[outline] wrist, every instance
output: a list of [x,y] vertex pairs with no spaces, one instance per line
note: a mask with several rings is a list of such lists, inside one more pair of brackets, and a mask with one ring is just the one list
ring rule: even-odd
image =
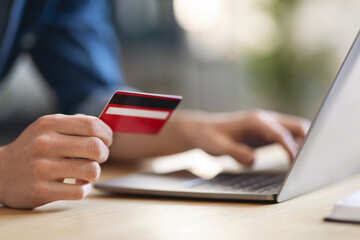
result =
[[181,140],[184,147],[183,151],[190,150],[195,148],[199,148],[200,144],[199,143],[199,138],[201,138],[202,133],[210,119],[210,114],[200,111],[181,111],[175,116],[173,123],[176,125],[177,135]]

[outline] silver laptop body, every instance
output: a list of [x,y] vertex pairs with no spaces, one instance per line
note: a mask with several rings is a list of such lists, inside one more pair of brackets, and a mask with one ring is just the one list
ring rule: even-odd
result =
[[318,188],[360,171],[360,31],[326,96],[290,169],[287,173],[279,172],[264,172],[242,173],[235,174],[227,173],[220,174],[214,178],[208,180],[202,179],[186,171],[181,171],[165,174],[143,173],[137,173],[114,179],[96,183],[94,187],[115,193],[175,197],[210,199],[247,200],[281,202]]

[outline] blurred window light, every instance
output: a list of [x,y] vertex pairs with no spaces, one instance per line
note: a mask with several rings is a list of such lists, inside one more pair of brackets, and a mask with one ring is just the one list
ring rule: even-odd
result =
[[264,54],[271,52],[278,46],[279,42],[278,38],[279,30],[276,21],[267,6],[272,4],[272,0],[174,0],[174,9],[175,17],[178,23],[186,32],[186,37],[188,46],[193,55],[203,60],[215,60],[225,58],[237,58],[242,55],[253,54],[255,53]]
[[205,31],[209,29],[215,25],[219,17],[221,10],[221,0],[174,0],[174,5],[173,3],[174,9],[175,17],[180,26],[186,31],[193,32]]
[[320,49],[330,49],[335,52],[337,57],[336,66],[340,64],[359,30],[360,26],[360,0],[354,0],[340,1],[334,0],[305,0],[300,2],[298,7],[292,17],[291,22],[293,26],[293,38],[294,44],[304,52],[309,53],[317,51]]
[[240,51],[248,51],[260,53],[264,54],[270,52],[275,49],[278,43],[278,33],[277,24],[273,16],[258,3],[261,1],[248,0],[246,1],[238,1],[236,8],[236,13],[233,12],[234,20],[234,26],[235,40],[237,47]]

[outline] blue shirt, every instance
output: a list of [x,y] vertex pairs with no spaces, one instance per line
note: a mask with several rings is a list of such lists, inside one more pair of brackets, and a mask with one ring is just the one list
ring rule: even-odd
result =
[[0,46],[0,82],[8,71],[18,55],[23,52],[27,52],[31,55],[34,62],[46,80],[55,91],[58,101],[60,112],[70,114],[81,111],[81,112],[97,114],[115,90],[126,88],[122,75],[119,57],[119,50],[118,40],[112,23],[108,1],[102,0],[0,0],[4,1],[12,1],[5,34]]

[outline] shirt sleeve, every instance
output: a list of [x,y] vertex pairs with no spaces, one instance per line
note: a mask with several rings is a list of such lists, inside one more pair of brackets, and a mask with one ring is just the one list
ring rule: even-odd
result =
[[101,110],[114,92],[119,89],[127,89],[122,73],[119,55],[120,51],[119,43],[111,20],[111,16],[108,1],[90,0],[82,0],[78,1],[68,0],[62,0],[56,10],[46,20],[43,28],[31,53],[35,63],[45,78],[55,91],[58,100],[59,110],[64,113],[71,114],[78,112],[97,115]]

